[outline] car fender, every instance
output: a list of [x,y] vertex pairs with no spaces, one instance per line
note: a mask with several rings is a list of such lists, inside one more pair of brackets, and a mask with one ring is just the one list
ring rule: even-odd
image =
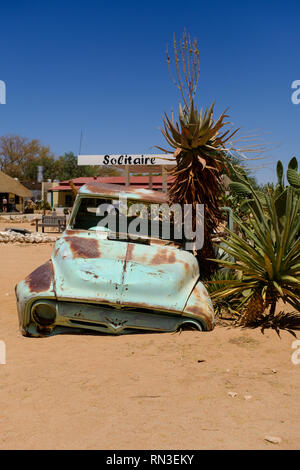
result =
[[[56,299],[54,283],[54,269],[51,260],[50,260],[40,266],[31,273],[22,281],[16,285],[15,290],[17,302],[19,325],[21,332],[26,335],[31,322],[31,305],[39,299]],[[36,335],[40,337],[40,334]]]
[[196,319],[202,323],[204,330],[212,330],[216,323],[214,315],[214,311],[212,302],[208,293],[205,287],[201,281],[198,281],[191,293],[186,303],[183,311],[183,315]]

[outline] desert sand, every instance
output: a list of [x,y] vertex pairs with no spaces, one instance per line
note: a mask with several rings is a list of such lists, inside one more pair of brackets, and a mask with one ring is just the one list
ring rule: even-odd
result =
[[[266,330],[264,336],[259,330],[255,330],[218,326],[211,332],[186,331],[174,334],[142,334],[113,337],[92,335],[60,335],[39,339],[22,337],[19,331],[14,290],[14,285],[50,257],[53,244],[31,245],[0,244],[1,277],[0,288],[0,339],[6,343],[6,364],[0,364],[0,449],[241,449],[300,449],[299,403],[300,389],[300,366],[291,362],[293,336],[283,330],[280,339],[274,331]],[[266,436],[280,438],[278,443],[267,442]]]

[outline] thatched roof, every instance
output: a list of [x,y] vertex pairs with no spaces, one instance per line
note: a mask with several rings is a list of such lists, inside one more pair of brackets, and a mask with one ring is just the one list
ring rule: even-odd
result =
[[0,193],[10,193],[23,197],[32,197],[32,192],[28,189],[23,186],[20,182],[0,171]]

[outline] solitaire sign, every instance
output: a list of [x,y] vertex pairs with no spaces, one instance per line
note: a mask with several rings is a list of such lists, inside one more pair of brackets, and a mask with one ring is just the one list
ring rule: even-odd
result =
[[123,165],[147,165],[151,166],[158,165],[164,166],[167,165],[172,165],[176,164],[173,154],[163,154],[153,155],[149,154],[133,155],[128,154],[114,155],[110,155],[78,155],[78,165],[104,165],[108,166]]

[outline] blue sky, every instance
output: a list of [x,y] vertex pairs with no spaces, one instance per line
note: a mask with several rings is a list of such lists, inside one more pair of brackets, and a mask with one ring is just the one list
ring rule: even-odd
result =
[[259,132],[270,148],[264,161],[252,163],[259,182],[275,179],[274,163],[280,157],[286,164],[293,155],[300,157],[300,106],[291,103],[291,83],[300,78],[299,44],[300,40],[300,3],[296,1],[192,1],[153,1],[149,2],[125,1],[104,2],[100,1],[13,1],[0,3],[0,79],[7,83],[7,105],[0,105],[0,134],[19,134],[27,137],[40,139],[42,143],[49,146],[56,156],[68,151],[78,153],[81,128],[83,133],[82,154],[155,153],[151,146],[165,144],[160,131],[162,112],[177,111],[180,97],[169,76],[165,58],[166,44],[172,45],[173,32],[179,38],[185,28],[199,42],[201,72],[196,103],[204,107],[216,100],[216,116],[228,106],[231,121],[244,132]]

